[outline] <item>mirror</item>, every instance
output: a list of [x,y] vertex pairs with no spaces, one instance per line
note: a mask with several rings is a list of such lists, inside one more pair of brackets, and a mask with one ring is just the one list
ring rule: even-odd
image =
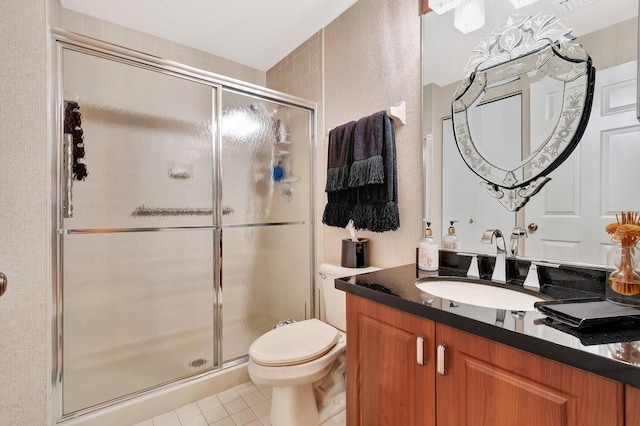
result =
[[[637,0],[560,2],[553,0],[540,0],[517,11],[508,0],[497,0],[486,3],[486,22],[482,28],[464,35],[453,27],[453,13],[438,15],[430,12],[423,16],[423,124],[425,155],[423,219],[439,225],[439,235],[446,231],[449,221],[456,220],[456,232],[462,243],[462,251],[492,252],[492,247],[480,244],[480,237],[485,229],[498,228],[508,235],[515,226],[527,229],[529,237],[520,241],[518,255],[530,258],[605,266],[607,251],[611,244],[604,228],[622,210],[640,210],[640,198],[630,183],[640,181],[640,173],[634,164],[640,156],[640,127],[636,118],[637,46]],[[500,23],[519,15],[524,17],[555,16],[561,23],[555,36],[566,37],[567,44],[583,46],[579,56],[556,55],[548,44],[533,50],[519,61],[481,64],[491,58],[489,53],[475,49]],[[571,136],[560,150],[539,169],[534,167],[553,139],[563,133],[562,107],[574,85],[584,88],[592,67],[598,70],[593,92],[593,106],[589,112],[587,102],[575,113],[581,118],[570,128]],[[480,183],[483,164],[493,168],[484,185],[504,192],[510,212],[494,200]],[[481,160],[473,173],[458,151],[466,135],[473,140],[472,153]],[[546,67],[558,65],[580,77],[576,79],[556,79],[537,61],[541,58],[548,61]],[[481,82],[469,77],[476,68],[487,77]],[[455,121],[462,126],[461,134],[453,132]],[[463,104],[452,109],[452,98]],[[581,143],[574,144],[581,133]]]
[[[470,169],[485,181],[482,186],[509,211],[517,211],[549,181],[547,174],[559,166],[573,150],[579,141],[586,125],[591,107],[595,74],[590,58],[555,16],[539,13],[534,16],[512,14],[477,45],[465,69],[468,74],[457,89],[452,102],[452,124],[457,145],[461,156]],[[535,97],[553,93],[554,105],[549,109],[551,113],[544,121],[544,126],[531,124],[530,128],[540,129],[537,140],[530,137],[499,138],[509,126],[509,118],[525,122],[529,117],[513,117],[506,108],[503,115],[500,108],[490,108],[482,101],[506,95],[511,97],[526,92],[533,103]],[[515,146],[522,148],[518,159],[503,155],[501,146]],[[491,126],[491,116],[504,119],[504,125]],[[503,144],[498,143],[497,139],[504,140]]]

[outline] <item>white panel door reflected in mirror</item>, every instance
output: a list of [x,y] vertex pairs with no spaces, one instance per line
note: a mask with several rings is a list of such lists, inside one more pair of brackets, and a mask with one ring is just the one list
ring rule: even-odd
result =
[[[479,183],[481,179],[469,169],[461,157],[455,142],[451,121],[450,117],[442,121],[443,146],[443,164],[448,165],[443,170],[443,206],[442,229],[447,230],[450,221],[458,221],[455,225],[457,235],[462,245],[461,250],[476,252],[490,252],[490,247],[480,242],[480,237],[486,229],[500,229],[508,233],[515,225],[515,216],[493,200]],[[476,115],[471,119],[471,126],[481,135],[492,134],[491,138],[483,137],[484,144],[479,149],[483,153],[495,159],[498,155],[505,164],[516,164],[521,162],[522,154],[522,146],[512,141],[522,140],[521,115],[522,96],[518,94],[483,104],[474,110]]]

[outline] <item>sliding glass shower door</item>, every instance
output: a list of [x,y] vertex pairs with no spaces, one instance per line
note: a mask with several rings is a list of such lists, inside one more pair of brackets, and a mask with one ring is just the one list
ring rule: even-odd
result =
[[221,207],[222,211],[223,256],[222,288],[224,296],[222,353],[225,363],[247,354],[247,348],[256,338],[270,329],[278,322],[289,319],[298,320],[308,318],[312,312],[311,301],[311,234],[311,111],[283,105],[231,90],[222,89]]
[[214,109],[215,89],[208,85],[101,57],[64,49],[62,55],[64,112],[61,183],[62,203],[60,216],[62,359],[63,413],[67,414],[163,384],[199,372],[219,367],[215,334],[218,301],[215,283],[216,251],[214,164]]
[[301,320],[313,316],[313,300],[311,159],[313,110],[234,86],[229,88],[202,75],[171,69],[77,46],[60,47],[60,132],[57,160],[56,266],[55,323],[56,392],[60,399],[59,418],[72,417],[133,397],[145,391],[231,366],[245,359],[251,343],[280,320]]

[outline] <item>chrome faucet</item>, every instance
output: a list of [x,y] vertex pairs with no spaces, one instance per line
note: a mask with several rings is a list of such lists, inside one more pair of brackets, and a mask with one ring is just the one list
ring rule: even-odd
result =
[[511,234],[510,241],[510,256],[513,257],[517,256],[518,252],[519,240],[522,238],[528,238],[528,233],[524,227],[514,227]]
[[506,283],[506,247],[504,238],[502,232],[497,229],[489,229],[484,232],[482,236],[481,243],[490,244],[494,243],[494,236],[495,238],[497,251],[495,264],[492,275],[491,280],[498,283]]

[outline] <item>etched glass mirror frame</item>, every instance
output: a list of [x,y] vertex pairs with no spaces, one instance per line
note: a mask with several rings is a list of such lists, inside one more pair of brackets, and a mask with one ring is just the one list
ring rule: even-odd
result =
[[[555,16],[539,13],[535,16],[511,15],[475,48],[464,70],[466,76],[456,90],[452,104],[452,122],[455,139],[460,155],[469,168],[483,180],[482,184],[491,196],[497,199],[508,211],[517,211],[551,179],[547,175],[560,165],[573,151],[582,137],[590,115],[595,81],[595,69],[588,54],[571,34],[571,30],[562,25]],[[540,141],[530,141],[536,147],[527,158],[513,168],[500,167],[482,154],[477,136],[475,141],[469,114],[491,88],[503,85],[534,73],[540,73],[561,83],[563,87],[561,109],[549,133]]]

